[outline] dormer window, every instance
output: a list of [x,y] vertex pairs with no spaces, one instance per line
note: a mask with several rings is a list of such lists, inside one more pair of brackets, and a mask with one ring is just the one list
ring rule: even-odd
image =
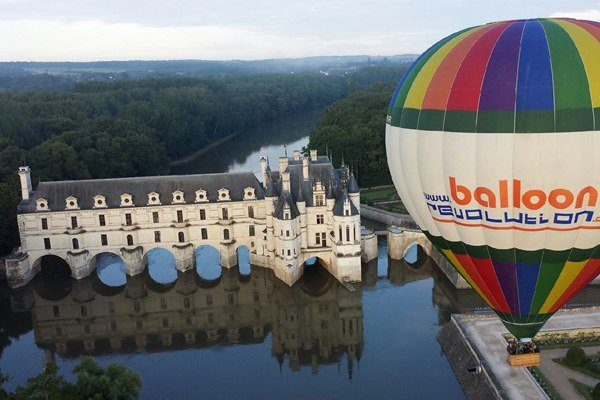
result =
[[43,198],[40,198],[36,200],[36,207],[37,211],[48,211],[49,209],[48,203],[47,199]]
[[252,200],[256,199],[255,190],[255,189],[251,187],[248,187],[244,189],[244,200]]
[[97,195],[93,197],[94,204],[94,208],[106,208],[107,206],[105,196],[101,195]]
[[71,209],[69,210],[75,209],[79,209],[77,197],[70,196],[66,198],[66,209]]
[[208,201],[207,192],[204,190],[197,190],[195,193],[195,201],[198,202],[206,202]]
[[160,196],[159,194],[155,192],[152,192],[148,194],[148,205],[159,205],[161,204],[160,200]]
[[218,201],[229,201],[230,199],[229,189],[222,188],[218,190]]
[[120,196],[121,200],[120,206],[125,207],[133,206],[133,199],[131,194],[123,194]]
[[172,198],[173,196],[172,202],[175,203],[185,203],[184,192],[178,190],[174,192],[173,191]]

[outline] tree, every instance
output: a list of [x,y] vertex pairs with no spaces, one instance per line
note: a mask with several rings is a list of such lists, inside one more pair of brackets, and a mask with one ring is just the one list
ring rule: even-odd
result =
[[566,364],[572,367],[579,366],[583,364],[587,357],[583,349],[579,347],[571,347],[567,352],[565,359],[564,359]]
[[142,386],[140,375],[118,364],[111,364],[104,368],[100,367],[94,360],[85,356],[74,370],[77,379],[75,383],[69,383],[62,376],[58,375],[58,367],[52,363],[48,363],[41,374],[29,379],[25,386],[19,387],[12,393],[8,393],[1,386],[9,379],[0,373],[0,398],[8,400],[52,400],[75,399],[108,400],[131,400],[139,398],[139,392]]

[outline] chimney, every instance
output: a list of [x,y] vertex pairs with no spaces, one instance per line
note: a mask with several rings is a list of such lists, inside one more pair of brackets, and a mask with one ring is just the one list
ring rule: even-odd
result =
[[309,162],[307,157],[304,157],[302,160],[302,172],[304,182],[309,180]]
[[30,168],[27,166],[23,166],[19,168],[18,173],[20,178],[22,195],[22,200],[28,200],[32,192],[32,187],[30,173]]
[[288,172],[280,172],[281,177],[282,179],[283,189],[284,193],[285,191],[290,192],[290,173]]
[[317,150],[315,149],[311,150],[310,151],[310,157],[311,161],[316,162],[317,160],[317,155],[318,157]]
[[288,166],[288,158],[286,157],[279,157],[279,171],[280,173],[286,170]]
[[266,177],[267,173],[266,174],[267,167],[266,169],[267,163],[266,158],[265,156],[261,156],[260,159],[261,170],[262,182],[263,188],[266,188],[267,181]]
[[293,157],[294,161],[299,161],[300,159],[300,151],[298,150],[294,150],[293,153]]

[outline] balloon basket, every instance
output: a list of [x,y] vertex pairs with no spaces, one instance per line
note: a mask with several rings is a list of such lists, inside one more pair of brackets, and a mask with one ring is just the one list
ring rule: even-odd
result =
[[526,367],[539,366],[541,363],[541,359],[540,354],[538,351],[537,353],[517,354],[508,354],[508,364],[512,367]]

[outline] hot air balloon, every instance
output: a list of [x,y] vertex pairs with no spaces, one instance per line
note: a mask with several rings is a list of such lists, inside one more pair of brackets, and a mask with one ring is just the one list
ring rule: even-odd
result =
[[397,86],[388,110],[386,132],[387,157],[394,184],[409,213],[435,246],[498,315],[509,331],[518,339],[533,338],[548,319],[574,295],[600,273],[600,59],[600,23],[571,19],[551,18],[496,22],[459,31],[436,43],[416,60]]

